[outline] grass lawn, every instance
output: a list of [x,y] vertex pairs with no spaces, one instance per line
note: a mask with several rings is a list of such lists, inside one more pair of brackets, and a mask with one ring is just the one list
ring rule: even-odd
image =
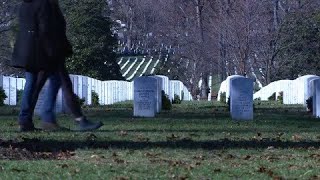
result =
[[[128,103],[85,109],[86,115],[93,120],[101,120],[105,125],[101,130],[93,132],[50,132],[18,133],[16,123],[18,108],[6,107],[1,107],[0,112],[0,152],[0,179],[146,179],[320,179],[320,136],[319,132],[320,120],[312,118],[302,107],[264,104],[256,105],[254,121],[246,122],[234,122],[230,118],[226,107],[217,103],[203,102],[189,102],[174,106],[172,111],[163,111],[155,118],[132,118],[132,104]],[[74,128],[71,117],[66,115],[59,115],[59,121],[63,126]],[[40,119],[35,119],[37,125]]]

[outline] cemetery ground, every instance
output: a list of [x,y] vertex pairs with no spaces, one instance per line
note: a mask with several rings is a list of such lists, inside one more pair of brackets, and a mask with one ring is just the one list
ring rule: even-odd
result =
[[[29,179],[185,179],[259,179],[320,179],[320,136],[319,132],[320,120],[314,118],[301,106],[296,105],[288,106],[276,104],[255,104],[254,121],[236,122],[231,120],[226,106],[215,102],[184,102],[178,105],[174,105],[172,111],[163,111],[154,118],[133,118],[132,101],[108,106],[85,108],[87,116],[93,120],[101,120],[105,124],[101,130],[92,132],[45,132],[23,133],[17,132],[16,119],[19,108],[1,107],[0,124],[1,137],[0,144],[0,169],[1,179],[12,179],[16,178]],[[59,115],[59,123],[65,127],[75,128],[69,115]],[[35,119],[36,125],[40,124],[39,119]]]

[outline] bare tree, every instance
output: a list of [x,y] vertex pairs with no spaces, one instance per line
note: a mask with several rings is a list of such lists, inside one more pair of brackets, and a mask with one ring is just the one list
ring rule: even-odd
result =
[[[178,77],[191,89],[193,96],[200,93],[203,98],[206,98],[208,86],[207,81],[208,75],[219,75],[223,81],[228,75],[237,74],[252,76],[259,80],[264,85],[270,83],[281,62],[278,58],[278,54],[283,48],[279,42],[281,38],[280,30],[288,13],[299,11],[307,11],[313,9],[319,9],[320,5],[320,1],[316,0],[310,0],[306,1],[298,0],[207,0],[164,0],[160,1],[152,0],[144,2],[140,0],[112,0],[119,3],[118,14],[117,18],[122,20],[126,24],[127,28],[126,36],[131,38],[126,42],[140,41],[151,46],[155,46],[161,44],[166,44],[170,45],[175,49],[174,54],[171,58],[171,68],[180,69],[176,71],[171,70],[167,75],[174,77]],[[201,79],[203,83],[200,89],[198,89],[198,83]]]
[[10,61],[11,57],[12,48],[14,44],[14,38],[13,27],[16,16],[16,12],[18,7],[18,1],[14,0],[0,0],[0,40],[1,38],[0,45],[0,73],[9,75],[14,74],[20,74],[17,70],[12,68],[8,67],[8,62]]

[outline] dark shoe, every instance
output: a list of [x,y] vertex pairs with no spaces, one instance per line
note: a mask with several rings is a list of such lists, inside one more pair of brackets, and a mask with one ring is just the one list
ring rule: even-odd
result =
[[44,131],[69,131],[69,129],[64,127],[62,127],[56,123],[46,122],[42,122],[41,125],[41,129]]
[[19,131],[22,132],[30,132],[41,131],[41,129],[36,128],[35,129],[34,124],[30,123],[32,124],[20,124],[19,127]]
[[84,118],[80,121],[76,123],[80,124],[78,125],[79,129],[77,130],[82,131],[90,131],[98,129],[102,126],[103,126],[103,123],[101,122],[95,122],[97,123],[91,122],[85,118]]

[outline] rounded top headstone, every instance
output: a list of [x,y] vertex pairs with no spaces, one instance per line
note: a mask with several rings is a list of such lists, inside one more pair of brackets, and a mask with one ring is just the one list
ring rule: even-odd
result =
[[306,80],[312,78],[317,78],[320,76],[312,75],[306,75],[299,77],[295,80]]
[[238,75],[230,75],[232,76],[228,76],[226,80],[228,81],[235,78],[246,78],[244,76]]

